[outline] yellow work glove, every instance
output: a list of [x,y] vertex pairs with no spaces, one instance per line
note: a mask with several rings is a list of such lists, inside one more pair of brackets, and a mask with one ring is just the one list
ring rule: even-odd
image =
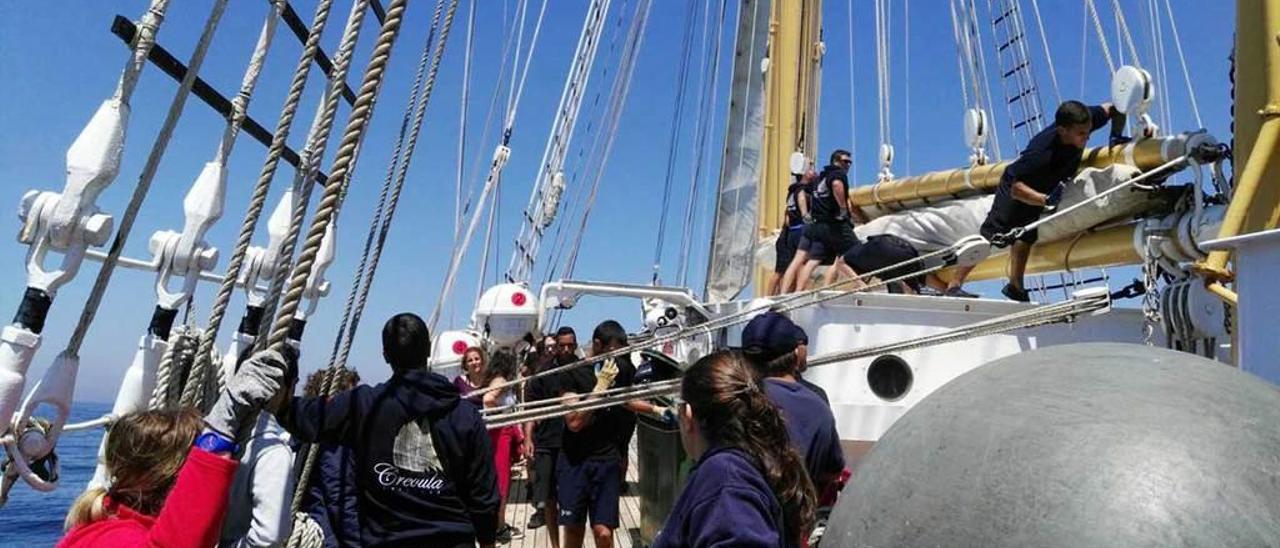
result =
[[619,371],[616,362],[612,357],[604,360],[602,367],[596,373],[597,382],[592,392],[600,392],[609,389],[612,385]]

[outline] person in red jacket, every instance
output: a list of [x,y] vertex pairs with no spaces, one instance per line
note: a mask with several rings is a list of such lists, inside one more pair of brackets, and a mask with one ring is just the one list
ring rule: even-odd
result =
[[192,409],[140,412],[121,417],[113,423],[107,439],[105,462],[111,482],[107,489],[91,488],[75,500],[66,519],[67,534],[57,545],[64,548],[110,546],[210,547],[216,545],[225,514],[228,494],[238,463],[232,456],[236,449],[235,437],[240,425],[253,421],[257,411],[279,388],[285,373],[285,361],[278,353],[267,351],[248,359],[228,382],[204,422]]

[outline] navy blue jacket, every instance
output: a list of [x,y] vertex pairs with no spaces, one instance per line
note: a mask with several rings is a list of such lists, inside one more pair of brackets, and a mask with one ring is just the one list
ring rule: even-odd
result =
[[[316,522],[324,532],[325,547],[356,546],[365,544],[360,537],[360,526],[358,508],[358,494],[354,451],[337,443],[325,443],[314,447],[318,455],[300,508]],[[300,458],[298,464],[304,462]]]
[[691,471],[686,485],[651,548],[756,547],[794,547],[793,535],[786,534],[782,509],[763,475],[754,463],[754,459],[741,450],[730,448],[714,448],[707,451]]
[[844,468],[844,460],[834,417],[829,406],[812,390],[797,382],[790,382],[775,378],[765,379],[766,397],[779,408],[785,421],[792,446],[804,460],[806,468],[817,492],[822,493],[833,480],[837,478]]
[[[475,542],[492,543],[495,538],[499,498],[489,438],[475,404],[461,399],[458,390],[442,376],[421,369],[396,372],[389,381],[374,387],[360,386],[329,398],[294,398],[282,414],[281,423],[298,441],[338,443],[355,451],[356,480],[359,490],[360,536],[366,544],[385,546],[472,546]],[[416,422],[428,436],[426,449],[409,457],[394,454],[397,433],[411,422]],[[428,465],[418,470],[410,469],[410,458],[425,459]]]

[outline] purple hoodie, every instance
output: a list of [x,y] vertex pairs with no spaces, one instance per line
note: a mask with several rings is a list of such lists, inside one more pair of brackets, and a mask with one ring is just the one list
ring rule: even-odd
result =
[[669,515],[652,548],[751,547],[795,547],[785,532],[782,508],[752,457],[739,449],[719,447],[707,451],[690,473],[687,484]]

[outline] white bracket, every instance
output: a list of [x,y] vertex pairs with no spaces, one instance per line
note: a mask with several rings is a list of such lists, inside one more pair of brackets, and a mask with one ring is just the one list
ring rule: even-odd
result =
[[894,146],[883,142],[880,147],[880,164],[879,181],[884,182],[892,180],[895,177],[891,170],[892,163],[894,158]]
[[306,301],[305,305],[295,314],[295,319],[304,320],[313,314],[318,304],[319,299],[328,294],[330,289],[330,284],[324,277],[327,270],[332,264],[335,256],[335,245],[334,226],[332,222],[327,225],[310,275],[304,288],[303,297]]
[[971,166],[985,165],[989,159],[984,149],[989,137],[989,119],[984,109],[971,108],[966,110],[964,118],[964,129],[966,145],[970,148],[972,153],[969,159]]

